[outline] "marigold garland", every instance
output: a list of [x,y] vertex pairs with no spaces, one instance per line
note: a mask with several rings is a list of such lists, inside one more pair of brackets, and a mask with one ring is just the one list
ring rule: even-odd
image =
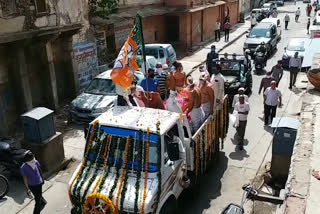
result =
[[124,164],[123,164],[121,177],[120,178],[120,182],[118,191],[116,199],[115,207],[117,212],[119,212],[118,204],[119,202],[120,197],[122,190],[124,180],[126,173],[127,169],[126,171],[128,161],[128,157],[130,145],[131,138],[130,135],[127,139],[126,147]]
[[[115,214],[117,213],[115,208],[112,202],[108,197],[103,195],[104,194],[97,193],[93,193],[88,196],[86,202],[85,200],[84,208],[85,214],[92,214],[91,209],[93,209],[95,213],[105,213],[110,209],[111,214]],[[97,209],[95,205],[96,204],[96,200],[100,200],[107,204],[107,205],[102,211],[98,210]]]
[[[99,122],[97,119],[93,124],[92,133],[91,133],[89,142],[87,150],[85,154],[85,156],[80,168],[77,174],[71,183],[71,184],[68,191],[69,198],[72,204],[76,202],[72,200],[72,196],[71,192],[74,185],[76,180],[77,182],[79,177],[81,173],[82,175],[83,170],[88,158],[88,154],[91,149],[94,137],[96,130],[96,126],[97,126]],[[74,190],[73,195],[75,194],[75,190],[76,188],[73,189]]]
[[[110,188],[109,197],[111,199],[113,198],[113,194],[118,182],[118,180],[120,176],[120,171],[121,165],[122,159],[121,161],[122,154],[120,146],[122,146],[119,144],[123,144],[120,142],[124,139],[121,138],[118,138],[117,142],[117,146],[116,153],[114,159],[114,164],[116,167],[116,176],[114,180],[114,182],[111,189]],[[118,156],[116,156],[117,154]],[[119,155],[118,154],[119,152]],[[118,159],[120,160],[117,160]]]
[[142,205],[141,209],[141,213],[144,214],[145,212],[145,203],[147,195],[147,188],[148,178],[149,162],[149,151],[150,147],[149,149],[150,143],[150,130],[148,127],[147,132],[147,140],[146,151],[145,160],[146,158],[145,165],[145,174],[144,189]]

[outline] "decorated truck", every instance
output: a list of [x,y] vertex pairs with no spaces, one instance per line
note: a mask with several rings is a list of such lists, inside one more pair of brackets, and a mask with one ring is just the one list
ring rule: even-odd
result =
[[192,188],[209,167],[213,167],[219,153],[219,147],[223,142],[228,130],[228,101],[227,97],[219,110],[203,122],[203,125],[192,135],[186,115],[163,110],[140,107],[123,107],[117,106],[107,111],[90,124],[84,155],[82,162],[75,171],[69,183],[69,196],[73,206],[72,213],[112,213],[123,213],[128,214],[133,213],[152,214],[150,213],[171,214],[176,213],[177,200],[184,189]]

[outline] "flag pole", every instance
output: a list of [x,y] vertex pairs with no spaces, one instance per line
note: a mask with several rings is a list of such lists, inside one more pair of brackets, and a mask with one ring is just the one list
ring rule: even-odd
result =
[[138,14],[137,13],[136,18],[138,22],[138,25],[141,31],[140,32],[140,37],[142,38],[140,38],[142,53],[143,60],[145,73],[146,77],[146,83],[148,98],[148,103],[149,101],[149,94],[148,77],[148,73],[146,63],[145,47],[143,31],[142,21],[142,17]]

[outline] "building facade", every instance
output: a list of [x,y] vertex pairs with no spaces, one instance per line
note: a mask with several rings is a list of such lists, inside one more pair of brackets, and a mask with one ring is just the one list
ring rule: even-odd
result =
[[86,0],[22,0],[18,1],[14,0],[0,0],[0,135],[7,135],[12,133],[12,128],[16,125],[20,123],[19,115],[38,106],[42,106],[57,110],[60,101],[76,94],[79,88],[78,71],[74,69],[73,44],[86,40],[86,33],[85,26],[88,26],[88,6]]

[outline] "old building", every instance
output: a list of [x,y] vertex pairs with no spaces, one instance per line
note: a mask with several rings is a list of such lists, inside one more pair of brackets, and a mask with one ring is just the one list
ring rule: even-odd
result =
[[231,24],[237,23],[239,18],[239,0],[228,0],[224,1],[210,0],[151,0],[147,1],[139,0],[119,0],[119,9],[114,13],[108,16],[108,18],[94,17],[90,19],[91,28],[97,43],[99,65],[101,70],[106,69],[105,65],[111,62],[115,57],[125,41],[133,26],[136,15],[138,12],[142,17],[144,37],[146,43],[170,43],[184,50],[189,49],[206,41],[214,39],[214,28],[216,20],[219,19],[223,23],[226,17],[230,17]]
[[20,114],[37,106],[45,106],[56,110],[60,101],[66,98],[74,96],[79,87],[79,75],[76,69],[77,65],[74,64],[73,49],[74,44],[85,40],[86,34],[85,27],[88,15],[88,6],[86,0],[22,0],[18,1],[12,0],[0,0],[0,135],[10,134],[14,125],[20,123],[19,118]]

